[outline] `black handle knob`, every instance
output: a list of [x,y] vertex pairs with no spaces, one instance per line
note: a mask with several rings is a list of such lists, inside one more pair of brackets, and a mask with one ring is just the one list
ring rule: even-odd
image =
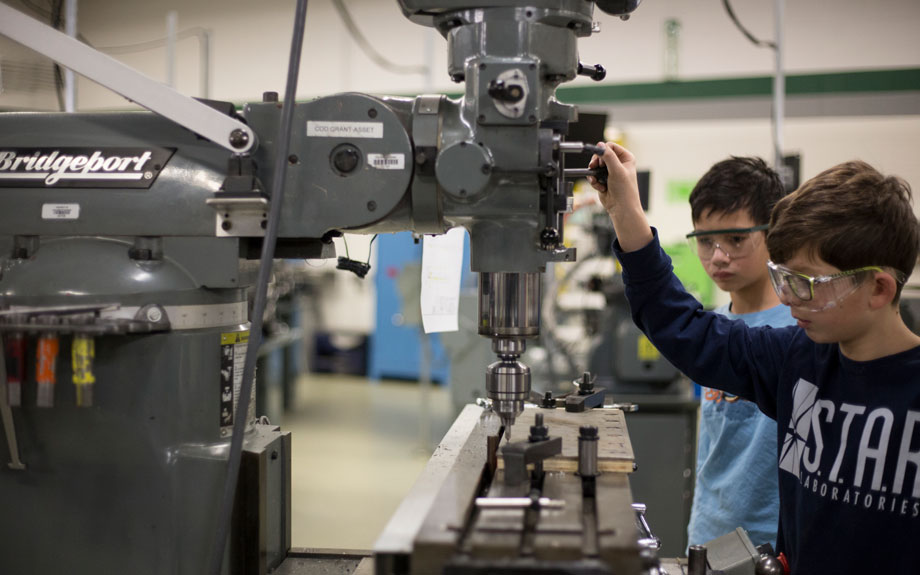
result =
[[607,185],[606,184],[608,176],[608,172],[607,168],[605,164],[601,164],[601,165],[594,169],[594,173],[592,174],[599,183]]
[[493,80],[489,85],[488,92],[489,96],[497,100],[510,103],[516,103],[520,101],[524,98],[524,88],[519,84],[509,83],[499,80]]
[[601,64],[593,65],[588,65],[578,62],[577,74],[590,77],[593,81],[602,81],[606,76],[606,70]]

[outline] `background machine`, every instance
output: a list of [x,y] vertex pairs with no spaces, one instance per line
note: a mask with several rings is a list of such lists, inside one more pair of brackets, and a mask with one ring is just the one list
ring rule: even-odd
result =
[[[555,101],[555,87],[581,73],[602,79],[603,69],[578,63],[577,40],[594,32],[593,8],[626,18],[639,1],[399,0],[400,9],[413,21],[437,28],[449,43],[449,74],[466,87],[463,97],[379,98],[352,92],[294,105],[292,89],[282,105],[274,93],[237,111],[230,105],[194,102],[130,72],[83,46],[0,3],[0,32],[115,90],[157,113],[1,114],[0,119],[0,328],[4,345],[0,401],[5,441],[0,442],[0,570],[4,573],[129,573],[136,574],[265,573],[282,565],[289,552],[290,439],[282,430],[256,418],[244,369],[251,317],[247,292],[260,288],[251,264],[264,244],[276,243],[275,257],[333,257],[331,238],[342,231],[373,233],[405,230],[434,235],[460,225],[471,232],[471,269],[480,274],[479,332],[491,340],[497,360],[486,369],[485,385],[496,420],[467,426],[478,457],[450,467],[481,493],[490,478],[509,474],[494,466],[495,428],[511,429],[531,394],[529,368],[519,361],[527,340],[540,332],[541,272],[547,262],[575,260],[575,251],[562,246],[562,214],[568,209],[572,191],[565,178],[565,153],[585,151],[586,145],[564,141],[568,125],[577,120],[576,108]],[[437,552],[449,554],[438,565],[449,573],[523,572],[638,573],[658,569],[654,553],[637,530],[628,485],[612,475],[595,483],[581,479],[564,480],[549,497],[594,501],[611,497],[604,486],[612,481],[618,503],[607,532],[577,514],[545,533],[547,544],[571,537],[591,543],[569,545],[544,569],[533,562],[541,554],[511,545],[511,555],[487,544],[481,558],[443,542],[463,526],[443,530]],[[542,463],[555,439],[537,419],[507,456],[521,464],[505,489],[513,507],[526,498],[526,522],[541,522]],[[215,537],[223,550],[220,488],[239,472],[225,554],[208,561]],[[377,572],[423,573],[426,565],[398,546],[381,555]],[[459,504],[457,517],[468,519],[473,502]],[[605,538],[618,541],[610,554]]]

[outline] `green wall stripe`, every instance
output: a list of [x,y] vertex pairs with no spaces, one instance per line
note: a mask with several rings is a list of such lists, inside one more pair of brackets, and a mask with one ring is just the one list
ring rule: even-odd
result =
[[[563,86],[557,89],[557,97],[562,102],[574,104],[590,103],[595,104],[636,101],[655,101],[744,97],[762,97],[772,95],[772,76],[651,83],[617,84],[590,84],[571,86]],[[787,75],[786,80],[786,92],[787,96],[806,95],[825,95],[849,93],[882,93],[887,92],[920,91],[920,68],[795,75]],[[459,91],[450,91],[445,94],[451,98],[459,98],[464,94]],[[402,95],[406,97],[415,97],[415,93]],[[237,108],[241,108],[244,104],[238,101]],[[244,101],[258,102],[261,98]],[[312,101],[312,97],[299,102]]]
[[[557,89],[558,100],[568,103],[590,103],[661,100],[701,99],[714,98],[768,96],[772,94],[773,80],[771,76],[760,77],[652,83],[564,86]],[[920,69],[887,70],[798,75],[786,76],[786,94],[790,96],[850,93],[920,91]]]

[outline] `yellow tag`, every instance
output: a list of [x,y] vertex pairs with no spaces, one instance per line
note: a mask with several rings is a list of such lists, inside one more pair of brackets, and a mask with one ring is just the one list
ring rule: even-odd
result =
[[221,333],[221,345],[230,345],[238,343],[244,343],[248,342],[250,332],[248,330],[240,332]]
[[660,353],[645,335],[639,335],[637,343],[637,356],[640,361],[657,361],[661,357]]
[[87,385],[95,383],[95,379],[93,371],[94,347],[94,341],[92,338],[83,336],[75,336],[72,341],[72,353],[73,383],[79,385]]

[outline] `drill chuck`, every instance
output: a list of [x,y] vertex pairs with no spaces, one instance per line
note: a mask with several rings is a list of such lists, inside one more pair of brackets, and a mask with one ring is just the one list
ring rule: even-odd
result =
[[499,415],[506,426],[512,425],[517,416],[523,411],[525,401],[529,398],[531,387],[531,377],[530,368],[516,359],[503,359],[489,365],[486,371],[486,388],[488,397],[492,400],[493,411]]

